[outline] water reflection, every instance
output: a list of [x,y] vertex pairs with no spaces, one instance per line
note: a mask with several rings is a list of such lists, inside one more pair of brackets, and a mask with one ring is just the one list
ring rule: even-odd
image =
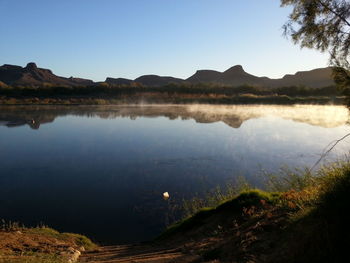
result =
[[69,115],[95,117],[110,119],[121,117],[128,117],[133,120],[139,117],[158,117],[163,116],[173,120],[179,118],[183,120],[192,119],[199,123],[210,123],[222,121],[233,128],[238,128],[246,121],[250,119],[270,116],[274,116],[295,121],[328,128],[344,125],[348,121],[349,113],[345,107],[341,106],[299,105],[292,106],[270,105],[200,105],[152,105],[118,106],[10,106],[0,107],[0,124],[9,127],[15,127],[23,125],[28,125],[33,129],[39,129],[41,124],[52,123],[56,118]]
[[[96,107],[78,106],[34,106],[0,107],[0,212],[2,218],[34,225],[43,222],[62,231],[83,233],[102,242],[117,243],[147,240],[157,235],[171,219],[173,204],[196,193],[203,194],[214,187],[242,176],[255,185],[262,185],[262,179],[259,173],[262,169],[274,171],[284,164],[292,166],[312,165],[329,142],[341,137],[349,131],[347,108],[339,106],[220,106],[203,105],[171,106],[100,106]],[[347,153],[349,144],[345,141],[328,157],[332,159]],[[163,198],[165,191],[171,196],[166,202]]]

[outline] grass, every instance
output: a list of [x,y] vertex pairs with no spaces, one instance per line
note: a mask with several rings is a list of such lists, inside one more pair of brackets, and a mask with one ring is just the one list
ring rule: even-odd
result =
[[[241,252],[234,241],[238,239],[239,244],[244,240],[244,234],[258,234],[268,229],[266,233],[257,238],[255,244],[267,244],[268,238],[274,239],[275,247],[265,246],[263,252],[269,252],[273,263],[334,262],[347,262],[348,254],[348,245],[350,238],[350,197],[350,160],[345,160],[326,165],[313,174],[307,169],[299,169],[291,170],[284,167],[278,176],[270,174],[266,175],[266,191],[251,188],[246,182],[242,181],[235,187],[224,192],[219,189],[215,190],[209,199],[209,203],[216,204],[209,207],[201,207],[197,205],[206,203],[195,201],[197,211],[193,214],[168,228],[156,241],[165,241],[175,236],[183,239],[201,237],[224,235],[226,239],[231,238],[225,247],[217,243],[215,247],[200,252],[202,256],[208,260],[214,260],[229,255],[233,250]],[[83,246],[87,249],[94,249],[95,245],[90,240],[83,236],[69,233],[62,233],[46,227],[25,228],[15,223],[7,223],[2,226],[3,231],[15,231],[20,230],[28,234],[49,237],[68,242],[74,241],[77,246]],[[61,263],[63,259],[54,253],[45,253],[27,251],[19,256],[15,253],[12,258],[5,260],[0,249],[0,263],[4,262],[33,263]],[[250,250],[252,246],[244,248],[244,253],[248,250],[248,254],[257,255],[261,250]],[[278,217],[285,217],[277,229],[272,226]],[[267,228],[260,228],[259,232],[253,232],[259,224]],[[237,228],[232,225],[237,224]]]
[[81,247],[82,246],[87,250],[91,250],[95,248],[96,248],[96,246],[90,239],[83,235],[72,233],[61,233],[51,228],[45,227],[38,227],[34,228],[30,228],[26,230],[27,233],[32,234],[36,234],[44,236],[50,236],[59,240],[64,241],[70,241],[74,242],[77,246]]
[[[261,210],[266,215],[272,211],[283,211],[275,213],[285,217],[283,226],[273,237],[278,245],[273,252],[273,262],[336,262],[348,262],[348,246],[350,238],[350,160],[329,164],[321,168],[313,175],[307,170],[283,170],[284,176],[280,177],[269,175],[267,181],[270,191],[264,191],[253,189],[244,191],[214,207],[206,207],[183,220],[169,227],[157,240],[162,240],[178,236],[183,236],[187,233],[211,233],[211,223],[217,226],[222,224],[225,220],[231,224],[233,219],[241,217],[246,213],[251,217],[245,217],[246,223],[242,222],[242,226],[258,222],[265,224],[269,221],[268,217],[262,215]],[[223,248],[217,247],[211,256],[211,250],[203,253],[209,253],[208,258],[217,259],[224,253]],[[234,237],[236,233],[228,235]],[[226,225],[227,231],[230,225]],[[254,254],[258,252],[250,251]]]
[[350,237],[350,216],[348,212],[350,209],[350,200],[349,196],[350,184],[350,163],[348,162],[337,162],[321,168],[315,176],[313,185],[307,187],[300,191],[295,193],[296,197],[302,200],[292,201],[301,203],[301,209],[297,209],[294,215],[292,215],[293,220],[289,228],[288,235],[284,240],[282,245],[290,251],[290,262],[347,262],[348,254],[348,244]]
[[236,197],[237,195],[241,193],[252,189],[251,185],[246,181],[244,177],[238,177],[234,183],[229,183],[222,187],[219,186],[208,192],[206,194],[204,198],[202,197],[196,196],[188,200],[184,199],[182,204],[183,212],[184,217],[188,217],[193,215],[201,210],[206,207],[215,207],[226,201]]
[[340,91],[334,86],[315,89],[299,86],[272,88],[266,88],[244,85],[236,87],[207,84],[189,84],[183,85],[171,84],[161,87],[143,87],[138,85],[127,86],[123,85],[119,86],[104,83],[100,85],[83,87],[50,86],[34,87],[20,87],[1,86],[0,82],[0,105],[26,105],[30,104],[43,105],[105,105],[135,103],[161,103],[186,104],[191,103],[214,104],[240,104],[244,103],[255,104],[301,104],[305,103],[320,104],[325,104],[329,103],[338,104],[346,104],[345,98],[350,94],[348,90]]
[[346,104],[345,97],[341,96],[333,97],[321,96],[299,97],[301,96],[294,97],[283,95],[261,95],[243,94],[233,95],[203,94],[170,94],[163,92],[139,92],[141,93],[129,94],[121,94],[114,96],[107,95],[91,96],[90,95],[78,96],[74,95],[68,96],[57,95],[53,96],[14,96],[0,96],[0,105],[110,105],[133,104],[140,104],[144,103],[153,104],[229,104],[274,104],[283,105],[306,104],[331,104],[342,105]]
[[29,228],[16,222],[1,220],[0,231],[13,232],[18,231],[23,232],[29,235],[39,235],[43,237],[51,237],[61,241],[66,241],[73,242],[77,246],[83,246],[86,250],[90,250],[96,248],[96,244],[93,243],[90,239],[83,235],[72,233],[62,233],[46,226],[42,226],[32,227]]
[[252,186],[242,177],[238,177],[235,183],[230,183],[222,187],[217,187],[210,191],[203,197],[196,196],[188,200],[183,200],[183,213],[186,218],[195,214],[204,208],[210,207],[212,208],[231,200],[235,199],[241,195],[244,197],[246,192],[257,191],[262,195],[289,193],[290,196],[295,191],[301,191],[306,188],[315,184],[316,177],[306,168],[302,169],[295,169],[293,170],[287,167],[281,167],[278,173],[273,174],[264,172],[263,176],[265,180],[264,191],[255,189],[256,188]]
[[25,254],[20,256],[16,256],[10,257],[6,256],[6,258],[2,258],[1,254],[0,256],[0,263],[67,263],[67,260],[58,255],[53,254],[35,253],[27,253]]
[[94,250],[97,246],[89,239],[82,235],[70,233],[61,233],[51,228],[45,226],[41,226],[29,228],[22,226],[17,223],[2,221],[2,225],[0,227],[0,263],[6,262],[23,263],[56,263],[67,262],[68,254],[69,254],[68,250],[72,248],[81,251],[83,246],[85,250]]
[[279,199],[279,193],[268,193],[257,189],[253,189],[242,192],[234,198],[229,200],[223,201],[218,206],[214,207],[206,207],[202,208],[193,215],[186,218],[172,225],[164,232],[158,237],[159,240],[163,239],[172,235],[176,233],[183,232],[187,231],[195,227],[198,227],[205,224],[210,217],[219,214],[223,215],[228,214],[240,214],[243,210],[246,213],[250,213],[250,210],[244,210],[245,208],[257,208],[262,206],[266,204],[272,204],[276,203]]

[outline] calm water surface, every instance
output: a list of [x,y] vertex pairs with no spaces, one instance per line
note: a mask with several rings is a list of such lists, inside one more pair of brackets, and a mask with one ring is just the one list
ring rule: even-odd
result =
[[[117,243],[141,241],[152,238],[161,232],[169,221],[169,204],[162,199],[162,192],[169,191],[173,203],[205,192],[217,186],[232,182],[239,176],[244,176],[251,184],[262,186],[261,170],[276,171],[283,165],[302,166],[314,164],[328,143],[350,132],[348,110],[343,106],[216,106],[202,105],[180,106],[159,105],[155,106],[106,106],[102,107],[60,106],[0,107],[0,218],[35,225],[42,222],[62,231],[83,233],[102,243]],[[349,141],[344,141],[333,151],[328,160],[339,158],[348,153]]]

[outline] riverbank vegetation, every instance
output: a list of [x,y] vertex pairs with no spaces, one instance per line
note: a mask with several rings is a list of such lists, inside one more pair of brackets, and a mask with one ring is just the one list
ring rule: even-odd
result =
[[[228,192],[216,190],[215,198],[211,197],[201,202],[192,199],[194,206],[193,213],[183,220],[170,226],[166,231],[150,244],[153,249],[168,251],[172,250],[181,251],[181,260],[188,262],[323,262],[343,262],[347,255],[347,245],[346,241],[350,236],[349,216],[347,212],[350,207],[348,192],[350,188],[350,161],[340,161],[320,168],[316,173],[312,174],[307,170],[290,171],[282,175],[266,175],[266,191],[255,189],[242,181],[238,187]],[[33,262],[48,263],[67,262],[67,257],[84,250],[92,250],[99,251],[89,239],[81,235],[61,233],[46,227],[27,228],[12,224],[3,223],[0,233],[0,262]],[[136,258],[142,259],[144,255],[140,252]],[[209,203],[216,204],[209,207],[202,207]],[[152,259],[147,253],[144,258]]]
[[103,83],[97,86],[79,87],[56,87],[52,86],[36,87],[0,87],[0,104],[65,104],[69,105],[80,104],[115,104],[138,103],[198,103],[227,104],[250,103],[283,104],[309,103],[322,104],[344,104],[349,92],[348,90],[339,90],[334,86],[315,89],[299,86],[275,88],[266,88],[250,86],[229,87],[204,84],[190,85],[179,85],[173,84],[162,87],[122,86],[114,86]]
[[[349,216],[347,212],[350,208],[348,193],[350,186],[350,161],[340,161],[324,166],[312,175],[308,169],[302,170],[290,171],[281,175],[266,175],[266,191],[255,189],[241,180],[237,187],[228,191],[215,190],[210,197],[201,201],[196,200],[188,201],[193,203],[192,214],[183,220],[171,226],[153,242],[149,244],[152,249],[158,251],[154,256],[159,256],[164,249],[164,256],[171,251],[176,250],[184,262],[293,262],[342,262],[347,256],[347,241],[350,236]],[[98,256],[99,250],[87,237],[74,234],[61,233],[46,227],[27,228],[21,227],[16,224],[3,224],[0,233],[0,262],[33,262],[48,263],[67,262],[67,257],[84,250],[95,250]],[[135,251],[138,259],[152,260],[149,254],[143,255],[141,251]],[[118,260],[118,254],[109,253],[109,258]],[[203,207],[210,203],[212,207]],[[85,256],[85,261],[90,258]]]
[[350,209],[350,202],[348,198],[348,189],[350,189],[350,161],[345,161],[331,164],[322,168],[313,176],[308,170],[290,173],[284,176],[267,176],[268,187],[267,191],[246,188],[243,192],[232,197],[232,191],[226,196],[221,194],[222,199],[218,198],[216,206],[199,208],[198,203],[205,204],[194,199],[194,207],[198,210],[193,215],[171,226],[157,239],[161,242],[170,242],[174,244],[188,240],[192,240],[191,249],[197,252],[203,261],[216,260],[220,262],[246,262],[250,260],[254,262],[342,262],[347,256],[346,240],[350,238],[350,227],[348,223],[350,219],[346,212]]
[[2,221],[2,225],[0,225],[0,262],[3,263],[11,262],[16,263],[54,263],[73,262],[77,260],[81,252],[85,251],[94,250],[97,246],[88,238],[82,235],[70,233],[61,233],[55,230],[45,226],[31,227],[30,228],[21,226],[17,223],[14,223]]

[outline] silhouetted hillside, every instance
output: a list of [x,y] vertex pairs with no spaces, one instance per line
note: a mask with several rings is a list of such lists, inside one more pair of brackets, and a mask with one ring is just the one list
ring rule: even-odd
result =
[[[126,85],[124,86],[141,85],[147,87],[162,87],[171,84],[183,85],[200,84],[205,84],[221,86],[228,86],[233,87],[246,85],[258,87],[271,88],[298,86],[303,86],[311,88],[320,88],[335,85],[332,76],[332,70],[330,67],[298,72],[295,74],[289,74],[280,79],[272,79],[265,77],[258,77],[244,71],[242,65],[236,65],[223,72],[211,70],[199,70],[193,75],[185,80],[169,76],[147,75],[140,76],[134,80],[122,78],[115,78],[107,77],[105,81],[108,85],[115,86]],[[32,87],[43,86],[89,86],[99,84],[88,79],[76,78],[72,77],[68,78],[57,76],[48,69],[38,68],[35,63],[28,63],[26,67],[11,65],[6,64],[0,67],[0,88],[6,85],[13,86],[28,86]]]
[[107,83],[111,85],[130,85],[133,81],[133,80],[122,78],[113,78],[107,77],[105,81]]
[[225,71],[221,72],[210,70],[199,70],[194,75],[187,79],[188,82],[195,84],[201,83],[218,85],[233,86],[249,85],[263,87],[276,87],[299,86],[305,86],[313,88],[319,88],[334,85],[331,68],[323,68],[299,72],[293,75],[289,74],[280,79],[272,79],[265,77],[258,77],[245,72],[241,65],[237,65]]
[[265,80],[269,78],[262,77],[262,78],[246,73],[241,65],[236,65],[225,71],[221,73],[221,72],[209,70],[203,70],[197,71],[194,75],[186,80],[194,84],[201,83],[207,83],[221,85],[235,86],[248,85],[259,86],[263,86]]
[[185,81],[182,79],[172,77],[164,76],[166,77],[155,75],[145,75],[135,79],[134,82],[139,83],[140,83],[145,86],[151,86],[155,87],[164,86],[169,84],[178,83],[182,83]]
[[335,85],[332,76],[332,69],[329,67],[325,68],[321,68],[308,71],[302,71],[298,72],[294,75],[290,74],[285,75],[282,79],[270,80],[271,81],[267,84],[272,87],[295,86],[306,86],[314,88],[318,88],[328,86]]
[[8,85],[15,86],[38,86],[51,85],[74,86],[87,86],[95,84],[90,80],[78,78],[67,78],[56,76],[52,71],[48,69],[38,68],[35,63],[28,63],[26,67],[17,66],[13,65],[4,65],[0,67],[0,81]]

